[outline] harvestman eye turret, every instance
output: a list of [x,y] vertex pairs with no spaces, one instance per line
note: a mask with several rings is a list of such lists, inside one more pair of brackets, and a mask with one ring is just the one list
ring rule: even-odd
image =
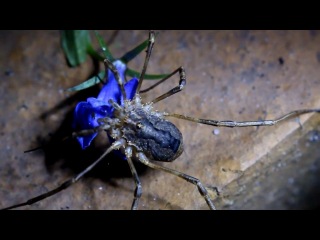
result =
[[[115,110],[112,118],[107,117],[97,120],[101,124],[97,127],[92,129],[87,129],[73,133],[73,137],[83,136],[97,132],[106,131],[114,140],[110,147],[94,162],[83,171],[71,179],[65,182],[58,187],[48,192],[28,200],[28,201],[5,208],[3,209],[11,209],[32,204],[53,195],[70,186],[77,181],[94,167],[107,155],[114,150],[120,150],[125,156],[131,171],[136,187],[134,193],[134,197],[131,209],[134,210],[138,209],[139,200],[142,194],[142,186],[138,175],[132,160],[134,159],[151,168],[160,170],[176,176],[197,186],[199,192],[204,199],[211,210],[215,210],[215,206],[206,189],[199,179],[178,171],[157,164],[156,161],[171,162],[179,157],[183,151],[183,138],[181,133],[178,128],[167,119],[167,117],[172,117],[186,120],[202,124],[210,125],[218,127],[230,127],[271,126],[288,119],[296,117],[303,114],[315,112],[320,112],[320,109],[303,109],[290,112],[274,120],[248,121],[222,121],[197,118],[174,113],[162,113],[153,110],[153,105],[158,102],[170,96],[183,90],[186,84],[186,74],[184,68],[180,67],[166,77],[150,87],[144,90],[140,90],[147,68],[155,40],[155,35],[153,31],[149,31],[149,42],[143,67],[139,78],[138,85],[135,95],[131,101],[127,99],[123,81],[120,77],[115,66],[106,58],[104,61],[106,72],[110,69],[114,74],[121,91],[124,100],[122,106],[110,99],[109,102]],[[147,92],[176,74],[179,73],[179,85],[148,103],[143,104],[139,94]]]

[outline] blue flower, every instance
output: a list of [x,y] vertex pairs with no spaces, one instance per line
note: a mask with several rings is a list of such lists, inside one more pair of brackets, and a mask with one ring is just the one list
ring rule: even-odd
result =
[[[99,94],[97,98],[91,97],[86,100],[88,101],[79,102],[76,107],[74,113],[73,128],[77,130],[91,129],[95,127],[99,126],[98,119],[101,118],[108,117],[112,118],[114,109],[108,102],[111,99],[117,103],[123,106],[123,98],[120,87],[117,82],[113,73],[108,69],[108,82],[104,85]],[[135,94],[137,88],[138,82],[138,78],[133,78],[125,84],[124,87],[126,93],[127,99],[132,100]],[[91,141],[98,135],[96,133],[85,136],[77,137],[77,139],[83,149],[87,148],[91,143]],[[113,62],[113,63],[118,71],[121,79],[124,80],[125,76],[126,65],[119,60]]]

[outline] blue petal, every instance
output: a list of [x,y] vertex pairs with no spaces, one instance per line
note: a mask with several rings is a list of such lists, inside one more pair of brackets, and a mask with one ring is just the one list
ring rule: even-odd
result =
[[[118,103],[119,103],[121,94],[121,91],[116,79],[113,73],[109,70],[108,71],[108,82],[104,85],[97,98],[98,99],[105,102],[106,103],[108,103],[108,100],[111,99]],[[120,77],[124,82],[125,75],[126,65],[119,60],[113,62],[113,63],[118,71]]]
[[120,78],[121,79],[123,80],[123,83],[125,78],[125,74],[126,68],[127,68],[125,63],[124,63],[119,60],[117,60],[113,62],[114,65],[118,71]]
[[81,137],[77,137],[77,139],[82,149],[84,149],[91,145],[92,140],[96,137],[98,133],[94,133],[94,134],[86,136]]
[[[137,78],[133,78],[130,80],[126,83],[125,83],[124,87],[126,94],[127,99],[132,100],[135,95],[138,84],[138,80]],[[123,105],[123,97],[121,94],[121,105]]]
[[[74,116],[73,128],[77,130],[91,129],[95,127],[99,126],[99,123],[96,121],[100,118],[106,117],[110,117],[112,114],[112,110],[113,110],[110,106],[106,106],[105,103],[94,98],[89,98],[88,97],[87,102],[82,102],[78,103],[75,109]],[[82,149],[84,149],[90,145],[92,140],[96,137],[97,133],[96,133],[85,136],[77,137],[77,139],[81,145]]]
[[[123,97],[121,93],[121,90],[117,82],[113,73],[108,69],[108,82],[104,85],[97,98],[89,97],[86,102],[79,102],[75,109],[74,116],[73,128],[77,130],[91,129],[95,127],[99,126],[97,119],[107,117],[112,117],[114,109],[108,102],[111,99],[117,103],[123,105]],[[124,85],[125,92],[128,99],[132,100],[136,92],[138,84],[138,78],[133,78]],[[97,135],[96,133],[85,136],[77,137],[77,138],[83,150],[90,145],[92,141]],[[117,69],[119,73],[121,79],[124,80],[125,75],[126,65],[118,60],[113,63]]]

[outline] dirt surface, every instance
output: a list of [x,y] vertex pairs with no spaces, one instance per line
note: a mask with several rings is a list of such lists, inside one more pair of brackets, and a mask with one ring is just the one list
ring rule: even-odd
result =
[[[171,72],[180,66],[186,67],[187,85],[183,91],[156,104],[154,109],[197,117],[219,120],[244,120],[274,119],[293,110],[305,108],[320,108],[320,31],[159,31],[147,72],[157,74]],[[54,188],[83,169],[100,155],[107,146],[106,136],[101,135],[89,149],[82,151],[76,141],[57,141],[71,131],[72,114],[76,103],[98,94],[98,87],[77,93],[68,93],[63,90],[82,82],[94,73],[94,64],[90,58],[79,67],[73,68],[68,67],[61,48],[59,31],[0,31],[0,104],[2,112],[0,116],[0,208],[21,202]],[[320,171],[320,115],[309,114],[272,127],[230,128],[217,128],[177,119],[170,119],[183,132],[185,151],[175,162],[162,164],[200,179],[207,187],[218,209],[308,209],[318,207],[320,183],[318,178]],[[47,199],[20,209],[130,209],[133,197],[134,185],[127,163],[111,155],[92,172],[71,187]],[[167,173],[146,168],[138,163],[137,167],[143,188],[139,209],[209,209],[195,186]],[[148,31],[101,31],[115,57],[120,57],[148,37]],[[179,79],[178,74],[143,96],[144,101],[149,101],[178,85]],[[128,66],[138,71],[142,69],[144,58],[143,53]],[[28,153],[23,151],[48,143],[46,149]],[[153,82],[145,81],[142,88],[149,86]],[[214,190],[216,186],[220,192],[218,197]]]

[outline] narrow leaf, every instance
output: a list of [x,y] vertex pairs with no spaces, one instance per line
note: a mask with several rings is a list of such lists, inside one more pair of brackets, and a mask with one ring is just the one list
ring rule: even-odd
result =
[[130,51],[125,54],[125,55],[120,58],[121,61],[126,64],[134,58],[145,49],[148,45],[149,39],[146,40],[136,47]]
[[96,52],[91,44],[89,46],[88,44],[87,50],[88,54],[92,56],[94,58],[100,61],[103,61],[104,59],[104,57],[100,55],[97,51]]
[[106,44],[99,33],[96,31],[94,31],[97,38],[100,46],[104,54],[105,58],[109,59],[112,63],[115,60],[110,51],[106,45]]
[[79,65],[86,60],[87,54],[87,46],[90,45],[90,39],[89,32],[86,30],[65,30],[61,31],[61,44],[66,57],[70,66],[74,67]]
[[82,90],[93,86],[101,82],[101,78],[102,80],[105,76],[105,71],[101,71],[98,75],[99,76],[95,76],[80,84],[76,86],[70,88],[65,91],[69,91],[69,92]]

